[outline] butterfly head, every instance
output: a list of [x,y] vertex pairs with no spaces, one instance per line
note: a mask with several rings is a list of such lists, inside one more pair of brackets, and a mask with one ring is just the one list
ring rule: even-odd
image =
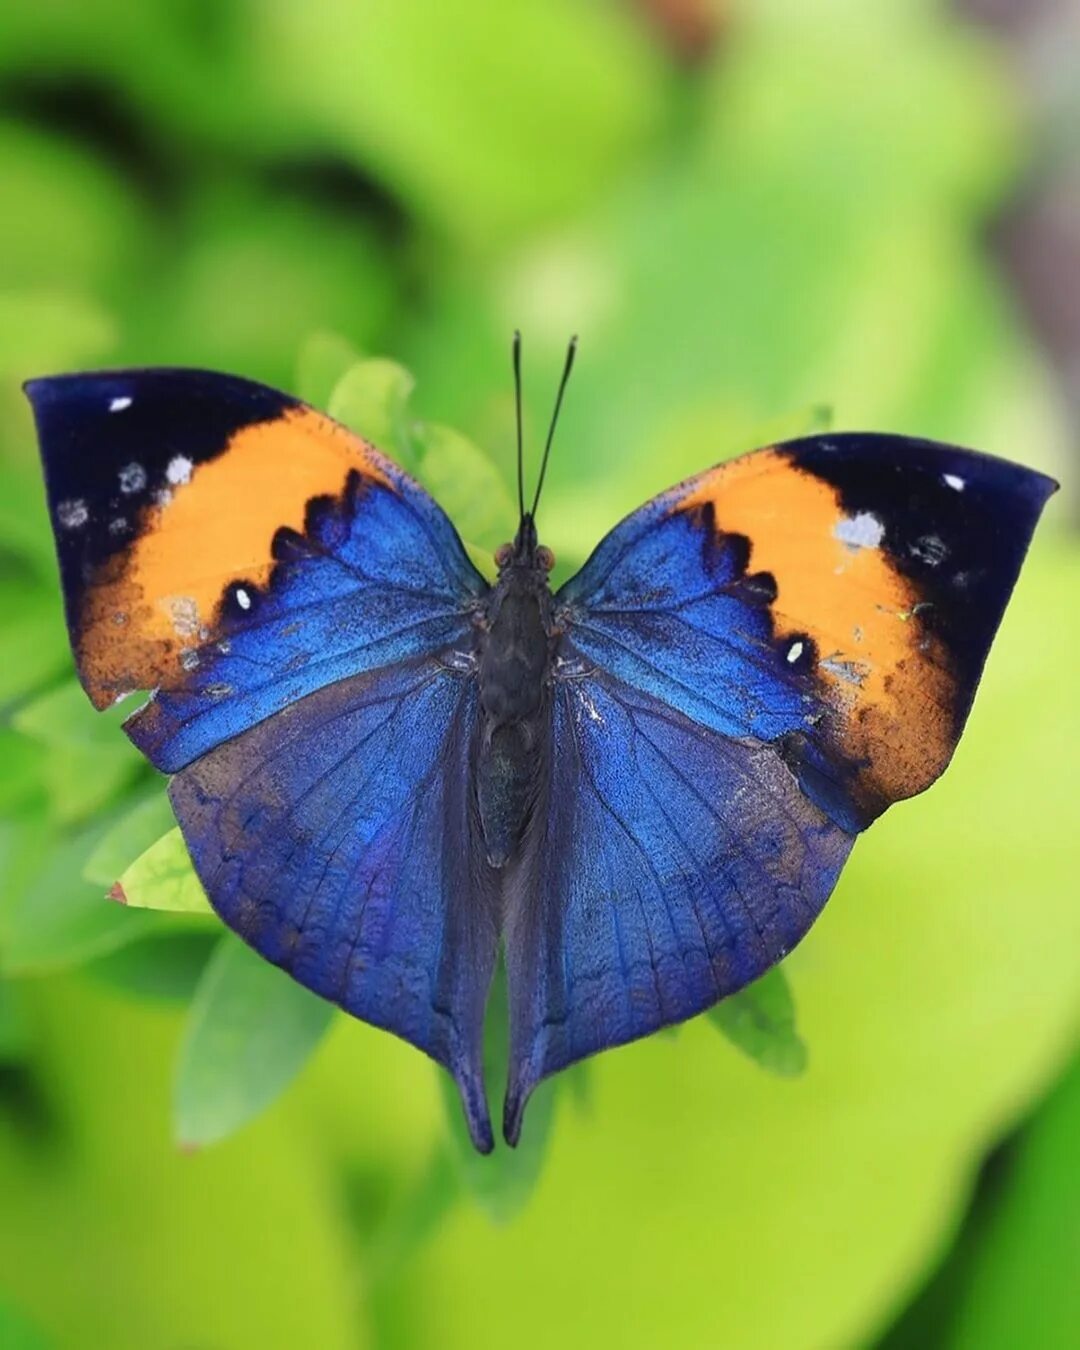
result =
[[532,513],[523,513],[514,541],[502,544],[495,552],[495,561],[501,574],[512,568],[522,571],[535,571],[545,577],[554,568],[555,560],[552,550],[539,543],[534,519]]

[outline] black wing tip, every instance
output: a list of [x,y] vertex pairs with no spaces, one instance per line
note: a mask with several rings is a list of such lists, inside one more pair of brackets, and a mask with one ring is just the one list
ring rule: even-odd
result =
[[90,392],[107,392],[111,386],[119,387],[137,383],[153,386],[182,381],[191,386],[205,385],[212,390],[230,390],[233,394],[262,402],[271,399],[283,407],[302,406],[302,401],[290,394],[246,376],[196,367],[174,366],[147,366],[92,369],[31,377],[22,382],[23,392],[36,409],[60,401],[65,396],[78,396]]

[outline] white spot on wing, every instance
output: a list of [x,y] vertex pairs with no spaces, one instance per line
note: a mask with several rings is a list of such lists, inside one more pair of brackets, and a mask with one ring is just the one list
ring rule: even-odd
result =
[[176,486],[184,485],[190,482],[194,466],[192,461],[187,456],[177,455],[170,460],[166,469],[166,478],[169,484]]
[[240,608],[246,611],[251,609],[252,602],[251,597],[244,588],[238,587],[235,592],[236,601]]
[[125,410],[131,406],[133,401],[131,397],[125,396],[119,396],[111,399],[109,406],[109,412],[113,413]]
[[141,464],[133,462],[121,468],[119,475],[119,484],[121,492],[126,495],[142,491],[146,487],[147,479],[146,471]]
[[76,529],[85,525],[90,517],[86,503],[81,499],[69,499],[58,503],[57,509],[57,518],[60,525],[66,529]]
[[843,518],[834,528],[834,536],[848,547],[853,549],[868,548],[878,548],[884,535],[884,527],[881,521],[870,512],[860,512],[853,516]]
[[172,622],[177,635],[183,638],[192,638],[197,636],[199,631],[199,621],[197,605],[194,599],[190,597],[179,597],[172,600],[170,607]]
[[793,664],[798,661],[804,650],[804,643],[801,641],[795,641],[790,647],[787,652],[786,656],[787,662]]
[[952,489],[958,492],[963,491],[966,485],[965,480],[961,477],[954,474],[947,473],[943,475],[943,482]]

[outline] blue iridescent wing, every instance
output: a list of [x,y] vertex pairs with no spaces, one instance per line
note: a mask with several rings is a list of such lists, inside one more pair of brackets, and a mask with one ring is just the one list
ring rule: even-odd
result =
[[762,974],[803,937],[828,897],[854,840],[803,795],[781,759],[765,743],[724,737],[600,670],[557,682],[554,695],[552,771],[548,809],[506,927],[506,959],[511,1001],[511,1067],[503,1122],[507,1139],[516,1142],[527,1097],[540,1079],[598,1050],[628,1042],[700,1012]]
[[690,1016],[759,975],[799,940],[824,904],[853,838],[892,802],[921,791],[943,771],[960,736],[987,653],[1041,510],[1056,484],[1020,466],[931,442],[853,434],[805,439],[755,453],[702,474],[653,500],[617,526],[556,598],[556,621],[564,630],[555,682],[550,800],[506,927],[514,1044],[505,1125],[514,1138],[528,1093],[539,1078],[588,1054]]
[[488,876],[472,858],[466,791],[474,688],[460,672],[472,648],[472,615],[487,589],[446,516],[422,489],[370,445],[298,401],[248,381],[198,371],[142,370],[43,379],[27,385],[38,426],[71,640],[81,681],[98,708],[139,689],[153,695],[124,727],[157,768],[173,774],[172,801],[214,908],[257,950],[357,1016],[397,1032],[445,1064],[457,1078],[478,1147],[491,1144],[479,1075],[480,1021],[496,948]]
[[482,1075],[482,1021],[498,940],[495,877],[479,847],[470,777],[477,682],[428,657],[338,682],[308,696],[197,760],[173,778],[169,793],[200,878],[221,917],[250,945],[310,989],[360,1018],[405,1038],[451,1070],[458,1084],[474,1143],[486,1153],[493,1143]]

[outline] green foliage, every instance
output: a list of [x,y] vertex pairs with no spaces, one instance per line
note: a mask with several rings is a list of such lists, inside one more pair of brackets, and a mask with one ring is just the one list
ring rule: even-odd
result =
[[204,971],[194,995],[178,1065],[174,1099],[174,1132],[182,1148],[194,1148],[220,1141],[236,1131],[272,1102],[296,1075],[324,1033],[334,1009],[288,978],[231,935],[221,938],[217,950]]
[[765,1068],[782,1077],[798,1076],[807,1068],[807,1048],[796,1032],[795,1008],[791,990],[781,967],[774,967],[766,975],[716,1006],[708,1015],[715,1025],[736,1046]]
[[120,873],[116,898],[129,907],[184,913],[210,913],[209,902],[193,868],[179,827],[173,827],[142,852]]

